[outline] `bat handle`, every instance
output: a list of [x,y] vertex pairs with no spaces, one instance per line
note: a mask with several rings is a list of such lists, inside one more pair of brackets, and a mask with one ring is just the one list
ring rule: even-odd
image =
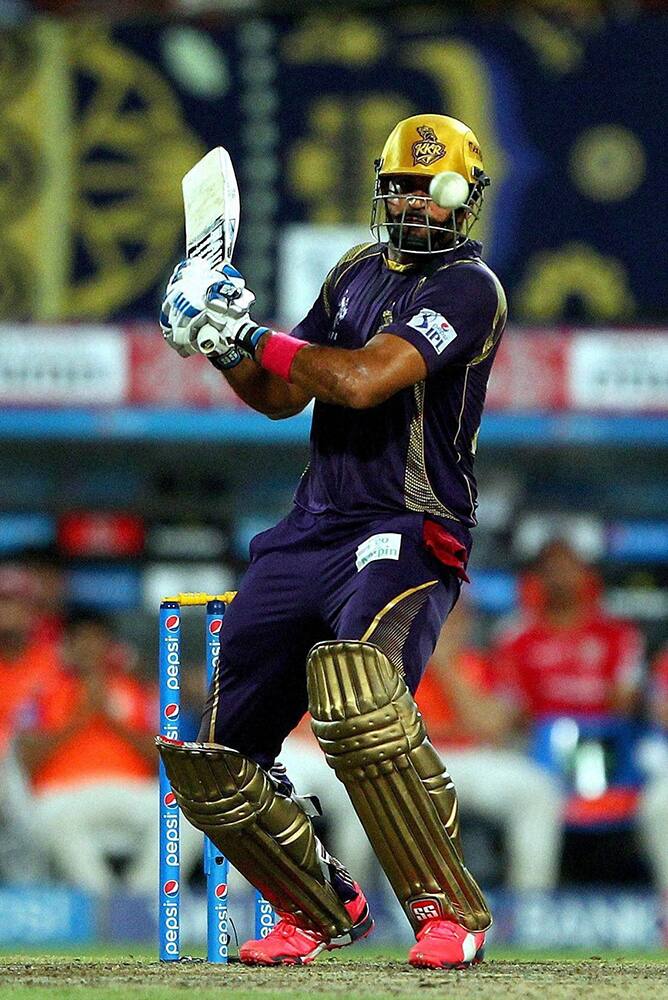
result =
[[208,355],[216,352],[219,348],[219,344],[218,331],[212,326],[206,323],[199,331],[197,337],[198,346],[200,353]]

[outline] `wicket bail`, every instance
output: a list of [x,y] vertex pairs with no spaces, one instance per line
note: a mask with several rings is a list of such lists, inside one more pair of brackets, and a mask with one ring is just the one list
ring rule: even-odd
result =
[[[219,661],[221,633],[226,609],[236,595],[233,591],[218,595],[199,593],[184,593],[164,598],[160,604],[159,640],[160,735],[174,740],[180,737],[181,607],[205,607],[206,684],[210,686]],[[159,841],[160,846],[158,919],[159,957],[161,961],[177,961],[181,958],[180,935],[180,812],[161,760],[159,766],[160,818]],[[204,868],[207,890],[207,961],[219,964],[227,964],[229,936],[228,899],[229,863],[205,836],[204,853]],[[255,938],[262,938],[272,931],[275,919],[272,905],[256,890],[254,905]]]

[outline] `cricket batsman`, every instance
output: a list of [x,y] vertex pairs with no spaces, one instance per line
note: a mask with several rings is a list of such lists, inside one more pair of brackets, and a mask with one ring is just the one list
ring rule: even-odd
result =
[[182,357],[204,352],[244,402],[274,420],[290,417],[314,399],[309,465],[296,490],[293,509],[278,525],[252,539],[249,567],[226,617],[222,652],[195,744],[157,740],[165,768],[184,814],[276,908],[281,919],[266,939],[244,943],[239,956],[247,964],[308,964],[322,951],[345,946],[368,934],[374,925],[362,890],[340,862],[329,855],[314,834],[309,812],[277,763],[283,741],[308,709],[316,736],[330,766],[344,786],[417,938],[407,960],[416,967],[463,968],[480,961],[491,917],[482,892],[463,862],[455,788],[431,744],[412,696],[465,577],[477,502],[473,463],[488,378],[506,320],[506,298],[498,279],[481,258],[481,245],[469,238],[488,184],[477,139],[468,126],[451,117],[423,113],[397,123],[377,161],[370,230],[378,241],[354,247],[333,267],[308,315],[289,335],[257,324],[248,313],[254,298],[238,271],[229,265],[216,272],[196,258],[179,264],[170,281],[160,317],[165,339]]

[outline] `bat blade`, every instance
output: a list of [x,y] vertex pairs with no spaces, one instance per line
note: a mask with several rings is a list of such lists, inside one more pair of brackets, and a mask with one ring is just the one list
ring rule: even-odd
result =
[[187,172],[182,181],[185,217],[186,245],[187,256],[205,259],[213,267],[218,267],[231,260],[238,231],[240,208],[239,191],[230,156],[223,147],[216,147],[210,151]]

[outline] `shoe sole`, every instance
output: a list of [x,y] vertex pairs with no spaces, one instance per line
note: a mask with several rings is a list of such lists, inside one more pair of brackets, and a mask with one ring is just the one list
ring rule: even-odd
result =
[[463,961],[458,963],[439,963],[425,958],[424,960],[409,960],[409,964],[414,967],[438,969],[465,970],[483,962],[484,958],[484,944],[476,953],[472,960],[467,962]]
[[305,956],[277,956],[273,960],[259,959],[240,959],[242,964],[258,966],[295,965],[310,965],[323,950],[332,951],[351,945],[370,935],[375,925],[367,906],[361,920],[349,931],[350,939],[339,943],[330,943],[322,942],[311,952]]

